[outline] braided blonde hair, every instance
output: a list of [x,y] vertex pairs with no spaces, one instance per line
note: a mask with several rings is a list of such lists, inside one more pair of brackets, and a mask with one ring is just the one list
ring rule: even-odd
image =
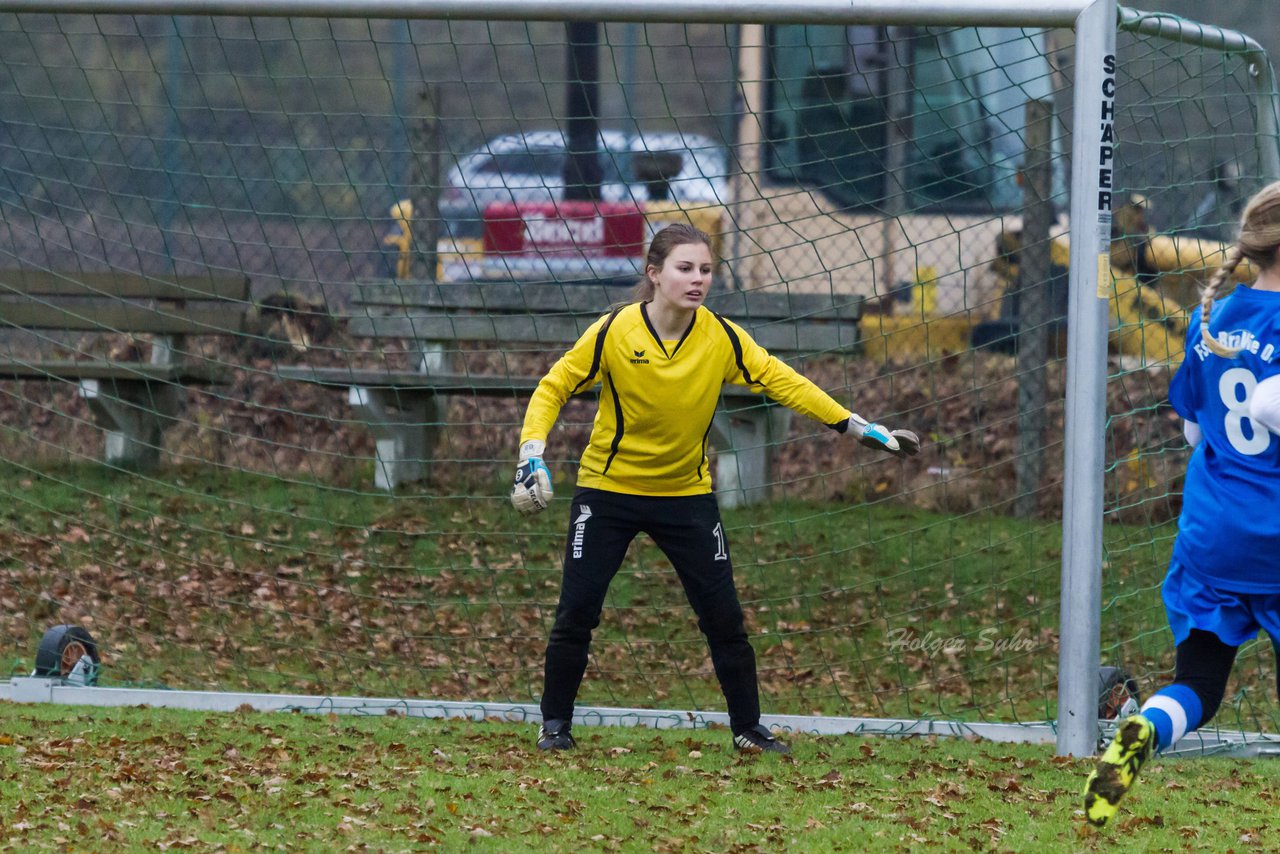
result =
[[1250,199],[1242,214],[1236,243],[1228,249],[1222,265],[1212,276],[1205,289],[1201,299],[1202,316],[1200,326],[1202,340],[1212,352],[1225,358],[1235,358],[1240,349],[1225,346],[1211,336],[1209,326],[1213,303],[1219,291],[1242,261],[1246,259],[1257,269],[1271,268],[1277,261],[1277,251],[1280,247],[1280,181],[1266,186]]

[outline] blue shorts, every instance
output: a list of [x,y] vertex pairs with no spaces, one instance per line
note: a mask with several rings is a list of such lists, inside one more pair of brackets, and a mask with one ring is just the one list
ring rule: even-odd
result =
[[1163,583],[1162,594],[1170,627],[1173,632],[1176,644],[1182,643],[1194,628],[1211,632],[1229,646],[1239,646],[1257,636],[1259,629],[1265,630],[1275,643],[1280,642],[1280,593],[1236,593],[1208,585],[1189,572],[1175,558]]

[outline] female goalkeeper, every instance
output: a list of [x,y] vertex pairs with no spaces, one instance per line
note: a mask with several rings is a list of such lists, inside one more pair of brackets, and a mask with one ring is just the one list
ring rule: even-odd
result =
[[573,749],[571,727],[575,699],[587,664],[590,639],[599,621],[607,590],[636,534],[646,532],[672,562],[709,645],[714,670],[726,699],[735,748],[786,753],[790,750],[761,725],[755,660],[734,583],[729,549],[709,475],[706,440],[723,383],[746,385],[838,431],[850,433],[866,445],[901,456],[918,453],[919,441],[911,431],[884,429],[853,414],[759,345],[740,327],[702,306],[712,284],[713,263],[708,236],[691,226],[676,223],[661,230],[651,241],[636,300],[597,320],[540,381],[525,414],[511,502],[524,515],[544,510],[552,497],[551,476],[542,458],[549,433],[568,397],[601,384],[600,401],[591,436],[581,459],[576,493],[572,500],[560,598],[546,651],[539,749]]
[[[1192,315],[1184,358],[1168,390],[1171,404],[1184,419],[1184,433],[1194,449],[1187,468],[1178,533],[1162,594],[1176,646],[1175,678],[1146,701],[1138,714],[1125,720],[1087,781],[1083,800],[1088,821],[1101,827],[1110,820],[1147,758],[1212,720],[1222,700],[1238,647],[1265,628],[1274,645],[1280,638],[1280,512],[1280,384],[1280,181],[1263,188],[1243,210],[1238,239],[1206,288],[1198,314]],[[1245,258],[1259,273],[1253,286],[1242,285],[1215,305],[1216,292]]]

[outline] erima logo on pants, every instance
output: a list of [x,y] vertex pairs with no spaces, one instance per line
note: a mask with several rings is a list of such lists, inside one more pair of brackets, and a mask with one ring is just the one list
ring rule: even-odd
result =
[[592,515],[589,506],[585,505],[579,505],[580,513],[574,523],[574,531],[572,541],[572,554],[573,558],[581,558],[583,555],[583,543],[585,535],[585,525]]

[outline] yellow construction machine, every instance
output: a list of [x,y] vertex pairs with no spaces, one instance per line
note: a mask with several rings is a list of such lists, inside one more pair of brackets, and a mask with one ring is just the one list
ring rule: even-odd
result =
[[[1204,285],[1223,262],[1229,244],[1192,235],[1159,233],[1149,226],[1150,201],[1142,195],[1132,194],[1114,211],[1110,255],[1110,349],[1115,354],[1145,366],[1180,363],[1190,314],[1199,303]],[[1001,291],[1012,294],[1018,279],[1021,233],[1007,230],[998,236],[998,256],[991,266]],[[1051,239],[1050,255],[1052,275],[1064,282],[1069,258],[1069,242],[1064,234]],[[1235,271],[1232,282],[1251,282],[1256,274],[1246,260]]]

